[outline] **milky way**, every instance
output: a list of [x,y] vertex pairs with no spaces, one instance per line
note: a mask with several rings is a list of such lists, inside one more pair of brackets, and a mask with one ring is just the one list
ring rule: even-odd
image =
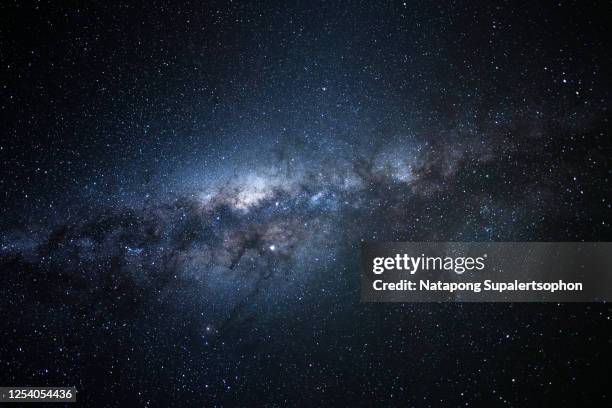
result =
[[359,302],[359,248],[364,241],[604,241],[610,239],[609,47],[604,42],[605,24],[595,6],[488,4],[438,7],[432,4],[393,3],[240,5],[217,2],[205,5],[99,5],[78,9],[53,4],[42,7],[7,6],[5,84],[2,90],[2,113],[6,128],[1,144],[3,205],[0,235],[1,379],[4,385],[74,385],[91,406],[168,405],[284,406],[333,404],[455,406],[487,401],[489,406],[524,406],[535,395],[542,404],[609,400],[609,392],[593,373],[609,360],[611,310],[607,305],[363,304]]

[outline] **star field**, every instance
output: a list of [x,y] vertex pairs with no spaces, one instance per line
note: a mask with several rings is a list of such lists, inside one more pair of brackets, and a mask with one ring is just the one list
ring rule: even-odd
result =
[[77,386],[78,400],[87,406],[549,406],[609,405],[608,371],[612,309],[605,304],[366,304],[359,301],[359,248],[363,241],[608,241],[612,238],[611,223],[609,106],[611,53],[607,35],[609,5],[602,2],[366,2],[153,2],[145,3],[9,2],[0,6],[0,113],[4,125],[0,142],[0,311],[0,385]]

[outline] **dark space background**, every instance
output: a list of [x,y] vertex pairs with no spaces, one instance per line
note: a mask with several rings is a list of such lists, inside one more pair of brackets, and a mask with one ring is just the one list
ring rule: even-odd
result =
[[0,7],[0,384],[6,386],[77,386],[82,406],[510,406],[611,406],[612,308],[606,304],[368,304],[359,303],[359,248],[362,241],[611,241],[610,84],[609,2],[530,2],[308,1],[279,2],[42,2],[4,1]]

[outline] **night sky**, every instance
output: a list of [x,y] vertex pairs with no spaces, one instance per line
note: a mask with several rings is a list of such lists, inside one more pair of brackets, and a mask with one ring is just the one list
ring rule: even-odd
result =
[[612,307],[606,304],[360,304],[359,255],[362,241],[612,241],[610,103],[612,50],[608,40],[611,8],[608,2],[530,2],[312,1],[117,3],[3,1],[0,17],[0,386],[76,386],[83,406],[404,406],[444,407],[611,406],[609,369],[612,362]]

